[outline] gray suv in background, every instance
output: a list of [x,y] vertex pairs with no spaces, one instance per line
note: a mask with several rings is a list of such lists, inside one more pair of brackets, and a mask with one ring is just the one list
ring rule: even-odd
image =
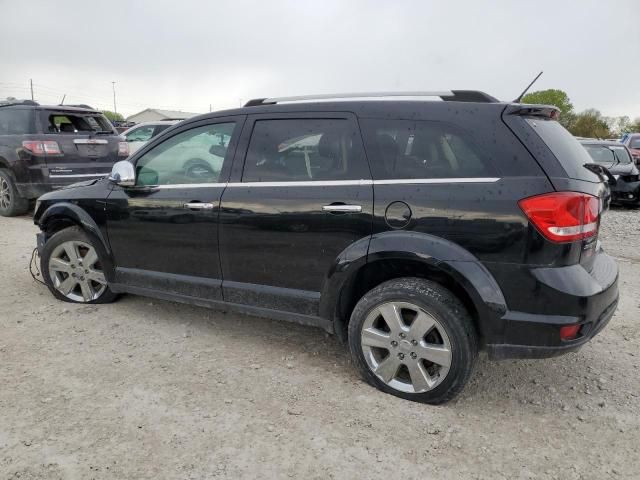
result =
[[43,106],[33,101],[25,100],[0,103],[0,216],[13,216],[23,214],[28,210],[30,201],[47,192],[81,181],[108,175],[114,163],[127,157],[129,152],[127,143],[120,137],[108,119],[100,112],[85,105],[77,106],[58,105],[54,106]]

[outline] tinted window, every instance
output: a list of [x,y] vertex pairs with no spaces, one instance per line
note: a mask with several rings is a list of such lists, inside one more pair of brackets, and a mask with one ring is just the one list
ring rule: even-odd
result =
[[277,181],[310,181],[358,179],[371,178],[363,156],[358,135],[348,120],[338,119],[301,119],[287,120],[260,120],[255,123],[245,163],[242,180],[246,182]]
[[29,109],[10,108],[4,107],[0,109],[0,135],[18,135],[35,133],[33,110]]
[[165,130],[171,126],[173,126],[170,124],[163,124],[159,125],[156,125],[153,134],[154,137]]
[[156,185],[181,184],[214,183],[218,181],[236,123],[224,123],[222,124],[208,125],[185,131],[171,137],[155,147],[141,157],[136,164],[137,184],[141,186]]
[[591,172],[582,165],[593,162],[590,156],[580,143],[563,127],[556,121],[551,120],[527,118],[526,121],[546,144],[565,170],[570,178],[580,179],[595,182],[600,182],[598,176]]
[[374,179],[399,179],[464,178],[492,177],[497,174],[490,162],[479,148],[467,139],[462,131],[451,125],[437,122],[423,121],[388,120],[364,120],[363,124],[365,132],[366,144]]
[[627,164],[631,163],[631,158],[626,148],[622,146],[612,146],[594,144],[584,145],[594,162],[611,165],[619,163],[622,164]]

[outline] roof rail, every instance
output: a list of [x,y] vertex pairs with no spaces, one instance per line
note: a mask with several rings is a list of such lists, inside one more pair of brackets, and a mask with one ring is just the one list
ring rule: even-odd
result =
[[39,103],[38,103],[34,101],[25,99],[25,100],[14,99],[10,100],[6,99],[8,100],[0,100],[0,106],[21,105],[39,106]]
[[83,108],[93,110],[95,110],[96,109],[86,104],[60,104],[57,106],[66,107],[70,107]]
[[492,103],[498,102],[497,99],[481,91],[467,90],[453,90],[449,91],[419,91],[397,92],[374,92],[352,93],[321,94],[297,96],[265,98],[259,98],[250,100],[244,105],[245,107],[276,104],[281,103],[317,100],[367,98],[411,97],[439,97],[445,101]]

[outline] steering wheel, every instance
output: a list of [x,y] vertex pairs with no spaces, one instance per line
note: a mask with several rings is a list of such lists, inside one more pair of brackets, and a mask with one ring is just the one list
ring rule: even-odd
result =
[[215,172],[209,163],[199,158],[192,158],[185,162],[183,166],[184,170],[184,175],[189,178],[196,179],[209,179],[215,176]]

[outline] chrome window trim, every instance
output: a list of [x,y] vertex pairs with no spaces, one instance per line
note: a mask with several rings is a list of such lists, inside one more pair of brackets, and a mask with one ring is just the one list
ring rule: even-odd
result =
[[49,174],[49,178],[71,178],[92,177],[106,177],[110,174],[107,171],[106,173],[92,174],[63,174],[59,175],[55,174]]
[[365,179],[353,180],[317,181],[263,182],[241,182],[180,184],[149,186],[160,189],[199,188],[226,187],[234,188],[251,187],[297,187],[318,186],[322,187],[329,186],[356,186],[373,185],[418,184],[447,184],[470,183],[494,183],[502,179],[497,177],[487,177],[469,178],[460,177],[456,178],[411,179],[392,179],[370,180]]

